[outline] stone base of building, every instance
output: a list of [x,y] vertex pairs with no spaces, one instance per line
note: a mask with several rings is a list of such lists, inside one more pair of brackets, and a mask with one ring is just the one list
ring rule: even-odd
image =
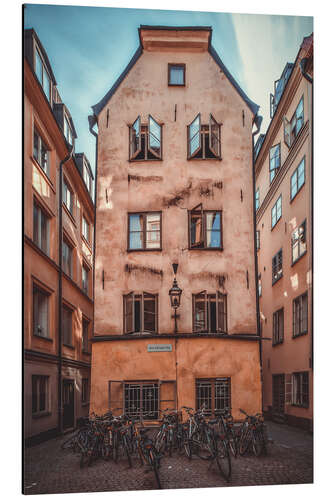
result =
[[270,420],[274,422],[281,423],[295,427],[305,430],[310,433],[313,433],[313,419],[298,417],[293,415],[287,414],[274,414],[271,407],[269,407],[268,411],[264,411],[264,415],[265,419]]
[[33,436],[29,437],[24,440],[24,444],[25,448],[35,446],[41,443],[54,438],[58,436],[59,434],[58,428],[53,428]]

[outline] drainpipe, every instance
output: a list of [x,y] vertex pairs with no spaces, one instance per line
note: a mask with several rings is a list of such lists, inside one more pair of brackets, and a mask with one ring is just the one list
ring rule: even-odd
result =
[[[95,175],[94,198],[94,227],[93,250],[93,304],[95,299],[95,261],[96,239],[96,214],[97,194],[97,190],[98,170],[97,165],[98,167],[98,135],[93,129],[96,122],[96,117],[92,115],[88,117],[89,129],[90,133],[94,136],[96,140],[95,153]],[[94,336],[94,322],[95,314],[93,314],[93,329],[92,336]]]
[[[303,76],[311,85],[311,114],[310,129],[311,151],[311,161],[309,162],[311,166],[311,172],[309,177],[311,184],[310,189],[313,193],[313,79],[307,74],[305,70],[308,60],[308,58],[304,58],[299,62],[300,66],[301,72]],[[313,255],[313,245],[314,241],[313,234],[313,194],[310,197],[310,214],[311,220],[309,226],[311,229],[311,288],[312,286],[311,295],[311,358],[311,367],[313,371],[314,358],[313,357],[314,352],[313,351],[313,276],[314,278],[313,267],[314,262]]]
[[261,392],[261,407],[263,411],[263,381],[262,358],[262,334],[260,326],[259,296],[258,289],[258,265],[257,256],[256,233],[256,219],[255,196],[256,187],[255,184],[255,167],[254,144],[254,138],[260,131],[261,126],[263,118],[262,116],[256,115],[254,122],[257,128],[252,134],[252,165],[253,187],[253,216],[254,238],[255,271],[256,300],[256,310],[257,330],[257,334],[259,337],[259,346],[260,368]]
[[63,275],[62,258],[62,252],[63,248],[62,244],[63,240],[62,235],[63,228],[62,217],[63,191],[63,165],[71,159],[74,151],[74,138],[73,140],[73,144],[69,153],[60,163],[59,168],[59,207],[58,205],[59,212],[58,216],[59,230],[58,236],[59,246],[58,264],[59,268],[58,298],[58,431],[61,435],[63,432],[63,409],[62,386],[62,346],[63,342],[62,327],[62,279]]

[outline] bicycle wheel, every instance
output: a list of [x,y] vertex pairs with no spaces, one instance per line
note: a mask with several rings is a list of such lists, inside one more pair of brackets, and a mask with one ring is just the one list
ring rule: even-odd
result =
[[154,449],[151,449],[149,455],[149,460],[152,467],[154,471],[155,478],[158,486],[158,489],[162,489],[159,474],[159,466],[157,458],[153,450]]
[[248,429],[244,432],[243,432],[240,438],[239,442],[238,451],[241,456],[242,456],[245,454],[249,447],[250,443],[250,433]]
[[236,458],[237,454],[237,444],[235,439],[233,438],[235,437],[230,437],[228,442],[230,450],[233,456]]
[[204,460],[209,460],[213,458],[214,456],[214,452],[212,443],[209,437],[210,436],[206,436],[206,442],[203,441],[203,437],[198,433],[193,436],[192,440],[193,450],[196,455],[200,458]]
[[252,431],[252,450],[255,456],[257,457],[261,455],[262,451],[262,442],[257,431]]
[[185,439],[183,446],[184,446],[184,450],[187,457],[191,460],[192,458],[192,449],[189,438],[186,441]]
[[216,461],[220,472],[223,477],[229,482],[231,477],[231,461],[228,447],[225,441],[217,437],[216,446]]
[[115,463],[117,463],[118,459],[119,448],[118,443],[118,434],[119,433],[115,432],[113,437],[112,444],[113,442],[112,457]]
[[125,455],[126,454],[129,466],[130,469],[132,467],[132,463],[129,444],[126,434],[125,436],[124,434],[123,439],[123,447],[125,451]]

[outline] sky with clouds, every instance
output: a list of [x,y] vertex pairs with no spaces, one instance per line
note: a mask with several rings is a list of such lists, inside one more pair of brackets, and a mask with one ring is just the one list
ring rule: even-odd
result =
[[87,118],[91,111],[91,106],[97,103],[106,93],[123,70],[139,45],[137,28],[142,24],[184,26],[212,26],[213,32],[212,43],[225,65],[249,97],[260,106],[260,113],[264,118],[261,132],[265,131],[269,124],[269,95],[287,62],[294,62],[302,40],[313,31],[313,17],[295,16],[244,14],[235,14],[216,12],[201,12],[137,9],[26,4],[24,15],[24,27],[35,29],[47,53],[56,78],[60,95],[72,114],[78,137],[76,141],[76,152],[85,152],[94,170],[95,154],[95,140],[89,131]]

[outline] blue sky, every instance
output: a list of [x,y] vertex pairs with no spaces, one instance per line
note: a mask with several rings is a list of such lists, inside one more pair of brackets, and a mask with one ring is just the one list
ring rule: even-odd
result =
[[274,81],[279,78],[286,62],[294,62],[302,40],[313,31],[313,17],[292,16],[179,11],[94,7],[27,4],[24,16],[24,27],[35,29],[49,57],[58,85],[60,95],[72,114],[78,137],[76,141],[76,152],[85,152],[94,170],[95,156],[95,140],[88,130],[88,116],[91,112],[91,106],[99,101],[107,92],[129,61],[139,44],[137,27],[141,24],[185,26],[190,25],[201,25],[212,26],[213,32],[212,43],[229,70],[250,98],[260,106],[260,113],[265,117],[261,131],[265,131],[269,123],[269,93],[273,91]]

